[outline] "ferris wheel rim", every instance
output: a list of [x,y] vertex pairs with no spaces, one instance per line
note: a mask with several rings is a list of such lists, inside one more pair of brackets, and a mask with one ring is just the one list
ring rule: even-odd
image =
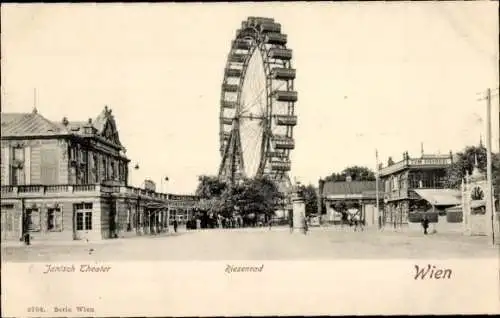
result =
[[[272,49],[281,49],[286,50],[286,35],[279,32],[275,33],[281,36],[285,36],[285,44],[272,44],[266,43],[263,39],[264,34],[258,30],[254,25],[238,32],[236,36],[232,41],[231,48],[226,63],[223,85],[227,84],[229,76],[226,72],[228,69],[238,73],[236,69],[232,68],[231,56],[242,56],[243,64],[239,70],[238,83],[235,89],[237,93],[236,102],[236,107],[242,107],[241,100],[248,70],[248,65],[255,54],[259,54],[262,59],[262,68],[264,72],[265,90],[265,125],[261,139],[260,156],[258,164],[259,166],[256,175],[270,174],[286,176],[286,172],[270,172],[266,171],[271,149],[271,137],[273,137],[273,91],[273,81],[277,80],[272,78],[273,64],[270,57],[270,53]],[[220,152],[224,157],[225,147],[228,144],[225,141],[227,131],[225,127],[232,125],[225,116],[223,103],[226,102],[224,88],[221,92],[220,127]],[[279,64],[284,69],[295,71],[292,67],[291,58],[288,60],[283,60],[281,64],[274,62],[275,69]],[[249,48],[245,53],[241,53],[238,48],[238,41],[247,41]],[[293,148],[280,151],[280,158],[284,158],[288,163],[290,160],[290,153]],[[295,74],[291,80],[286,81],[287,87],[285,92],[294,92],[293,82]],[[285,115],[290,116],[295,116],[293,101],[288,107]],[[286,136],[293,140],[293,127],[287,127]],[[232,119],[239,120],[237,111]],[[250,21],[250,17],[248,20],[243,23]],[[237,129],[241,129],[240,125]]]

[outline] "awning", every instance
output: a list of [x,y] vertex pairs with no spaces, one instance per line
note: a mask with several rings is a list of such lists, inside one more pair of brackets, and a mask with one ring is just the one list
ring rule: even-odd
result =
[[423,199],[427,201],[434,206],[450,206],[457,205],[461,204],[461,193],[459,190],[447,189],[414,189],[415,192]]

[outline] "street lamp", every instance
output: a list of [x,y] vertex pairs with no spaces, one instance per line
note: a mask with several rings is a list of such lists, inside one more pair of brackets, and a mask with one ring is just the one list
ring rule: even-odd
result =
[[167,191],[164,191],[163,183],[165,182],[165,184],[167,184],[169,180],[169,178],[170,177],[166,176],[162,178],[161,181],[161,192],[163,193],[167,193]]
[[[136,163],[133,168],[135,171],[138,171],[140,168],[138,163]],[[134,184],[134,182],[132,177],[130,179],[132,180],[130,180],[132,184],[133,186]]]

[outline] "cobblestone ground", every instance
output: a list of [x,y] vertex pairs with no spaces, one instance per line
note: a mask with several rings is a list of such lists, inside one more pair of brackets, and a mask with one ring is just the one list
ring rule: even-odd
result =
[[493,247],[488,237],[468,237],[458,233],[436,234],[425,236],[422,233],[368,230],[361,232],[355,232],[350,229],[315,227],[306,235],[299,233],[290,233],[287,227],[276,228],[261,228],[221,230],[217,229],[193,231],[181,231],[177,234],[157,236],[147,236],[87,243],[83,242],[36,242],[28,247],[16,242],[2,245],[2,261],[13,262],[38,261],[42,262],[65,261],[134,261],[165,260],[295,260],[364,259],[418,258],[433,258],[437,259],[481,257],[482,258],[499,257],[498,246]]

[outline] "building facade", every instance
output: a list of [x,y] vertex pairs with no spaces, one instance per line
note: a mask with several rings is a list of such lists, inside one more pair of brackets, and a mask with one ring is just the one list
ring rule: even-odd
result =
[[64,118],[59,122],[49,121],[35,110],[31,113],[2,113],[1,120],[1,238],[7,240],[21,239],[27,232],[34,240],[77,240],[81,239],[94,240],[164,232],[168,229],[169,219],[187,217],[190,211],[196,208],[198,199],[193,196],[163,194],[150,189],[141,189],[128,186],[128,165],[130,161],[125,155],[126,150],[120,141],[117,126],[111,110],[106,107],[97,117],[84,122],[72,122]]
[[[376,181],[350,181],[348,177],[348,181],[329,181],[319,180],[319,197],[320,211],[325,211],[324,220],[330,223],[336,224],[341,222],[342,212],[350,210],[358,210],[362,221],[368,226],[373,226],[379,224],[379,213],[377,209],[377,204]],[[383,208],[382,198],[384,193],[379,190],[379,207]]]
[[409,221],[414,222],[420,222],[419,217],[414,217],[419,213],[433,208],[444,209],[461,203],[457,195],[457,191],[449,191],[447,188],[446,169],[452,164],[453,160],[452,154],[444,155],[432,155],[422,154],[420,158],[411,158],[406,151],[401,161],[394,163],[390,159],[387,167],[382,167],[379,171],[379,176],[383,185],[384,197],[384,205],[383,218],[384,224],[390,224],[396,226],[408,225]]

